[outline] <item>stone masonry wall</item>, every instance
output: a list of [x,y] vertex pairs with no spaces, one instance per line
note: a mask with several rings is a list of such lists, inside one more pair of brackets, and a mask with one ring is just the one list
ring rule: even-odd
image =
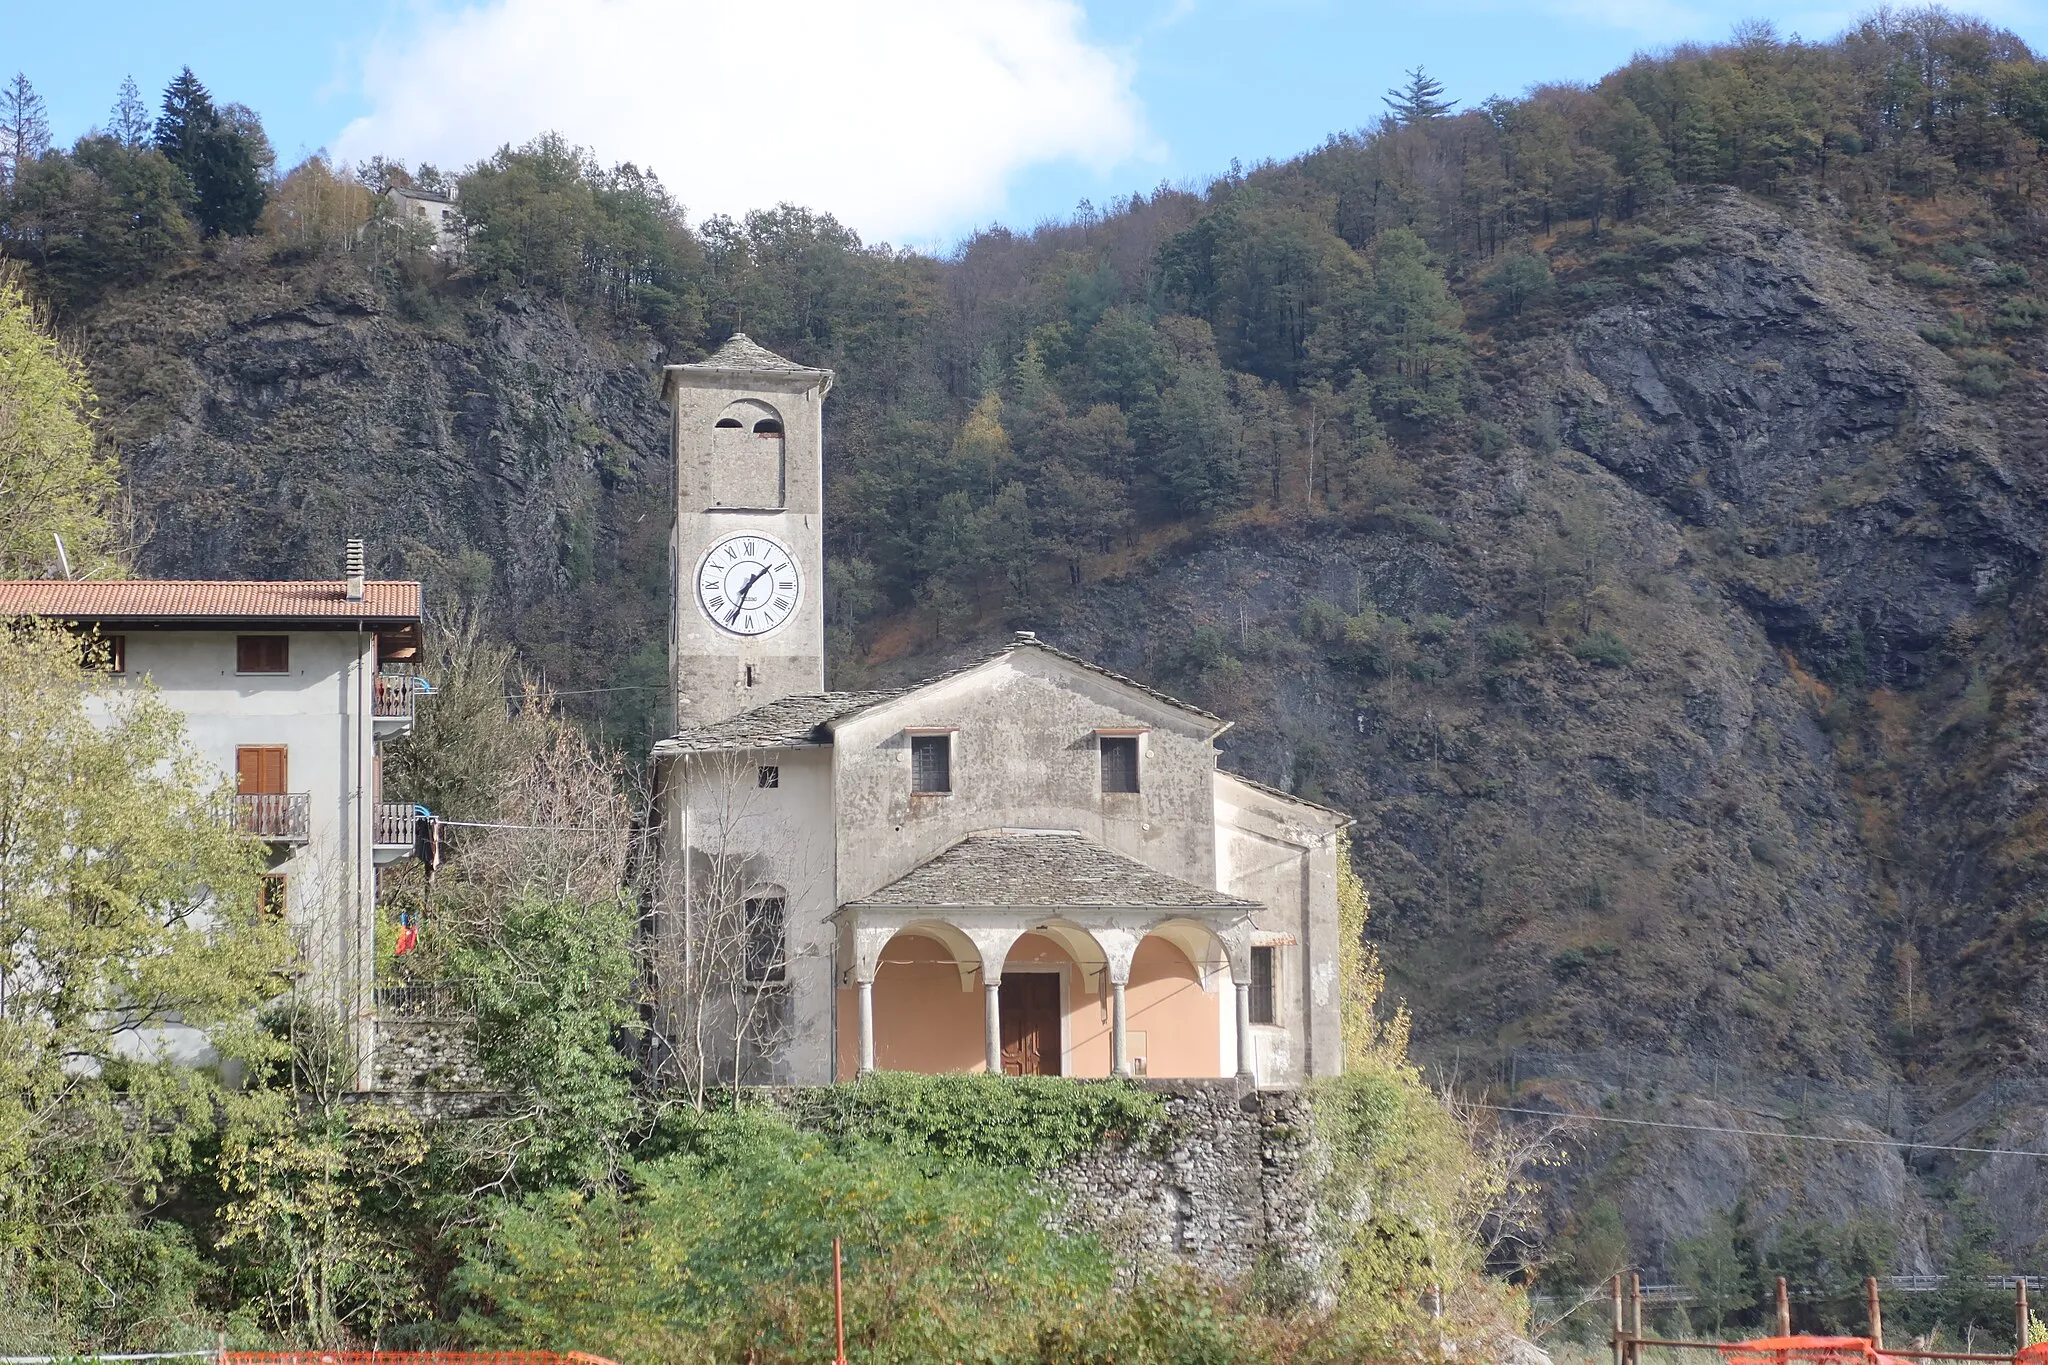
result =
[[1069,1198],[1069,1219],[1103,1237],[1130,1268],[1176,1259],[1228,1280],[1240,1280],[1257,1267],[1307,1289],[1322,1284],[1324,1257],[1315,1233],[1316,1162],[1310,1101],[1300,1090],[1260,1091],[1231,1080],[1154,1080],[1137,1082],[1166,1100],[1167,1117],[1162,1130],[1136,1141],[1097,1148],[1053,1172],[1047,1183]]
[[379,1016],[372,1089],[382,1092],[482,1092],[487,1086],[469,1031],[472,1022],[464,1017],[426,1018]]

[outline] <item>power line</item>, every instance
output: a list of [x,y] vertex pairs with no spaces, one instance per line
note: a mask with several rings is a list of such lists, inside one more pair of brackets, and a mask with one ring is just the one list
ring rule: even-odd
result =
[[1854,1138],[1820,1134],[1756,1130],[1727,1126],[1693,1124],[1488,1104],[1474,1101],[1464,1101],[1469,1107],[1504,1113],[1556,1119],[1571,1119],[1608,1124],[1791,1141],[1802,1141],[1828,1144],[1887,1148],[1905,1151],[1920,1151],[2048,1159],[2048,1151],[1973,1147],[1883,1139]]

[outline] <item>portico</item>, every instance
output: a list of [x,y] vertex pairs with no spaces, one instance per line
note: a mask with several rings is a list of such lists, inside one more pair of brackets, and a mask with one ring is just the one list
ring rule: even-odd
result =
[[[1074,831],[1002,829],[972,833],[891,884],[840,909],[841,960],[851,963],[855,1070],[862,1075],[878,1067],[876,985],[892,946],[919,939],[937,946],[897,958],[896,965],[927,968],[918,975],[897,972],[890,1014],[905,1029],[962,1033],[959,994],[980,994],[980,1067],[989,1072],[1070,1074],[1071,1060],[1086,1059],[1087,1048],[1063,1040],[1050,1067],[1018,1035],[1031,1031],[1020,999],[1004,1017],[1005,973],[1052,971],[1107,1013],[1107,1075],[1133,1075],[1131,1036],[1133,970],[1144,952],[1154,959],[1138,976],[1141,989],[1179,978],[1195,989],[1153,990],[1143,1004],[1149,1024],[1165,1029],[1175,1074],[1251,1076],[1254,1069],[1249,1011],[1249,947],[1255,902],[1196,886],[1145,866]],[[1185,1037],[1211,1033],[1230,1042],[1228,1056],[1213,1052],[1207,1066],[1189,1059]],[[1062,1020],[1074,1017],[1081,1003],[1069,998],[1059,1009]]]

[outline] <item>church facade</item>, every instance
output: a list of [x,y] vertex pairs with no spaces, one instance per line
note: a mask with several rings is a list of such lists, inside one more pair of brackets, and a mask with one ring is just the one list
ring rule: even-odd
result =
[[820,1085],[878,1069],[1090,1076],[1229,1077],[1280,1086],[1341,1070],[1336,887],[1342,814],[1219,770],[1215,742],[1227,721],[1021,633],[977,662],[910,687],[831,693],[824,680],[822,410],[832,374],[793,365],[738,334],[706,362],[667,369],[677,462],[671,657],[678,732],[654,747],[652,903],[648,924],[656,991],[654,1068],[674,1078]]

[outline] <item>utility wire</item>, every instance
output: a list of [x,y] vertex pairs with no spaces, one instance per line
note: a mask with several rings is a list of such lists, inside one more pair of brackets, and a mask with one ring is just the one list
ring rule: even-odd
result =
[[1870,1139],[1797,1132],[1776,1132],[1725,1126],[1693,1124],[1488,1104],[1474,1101],[1461,1101],[1471,1107],[1495,1112],[1558,1119],[1571,1119],[1608,1124],[1791,1141],[1802,1141],[1828,1144],[1887,1148],[1906,1151],[1922,1151],[2048,1159],[2048,1152],[2016,1149],[1974,1147],[1884,1139]]

